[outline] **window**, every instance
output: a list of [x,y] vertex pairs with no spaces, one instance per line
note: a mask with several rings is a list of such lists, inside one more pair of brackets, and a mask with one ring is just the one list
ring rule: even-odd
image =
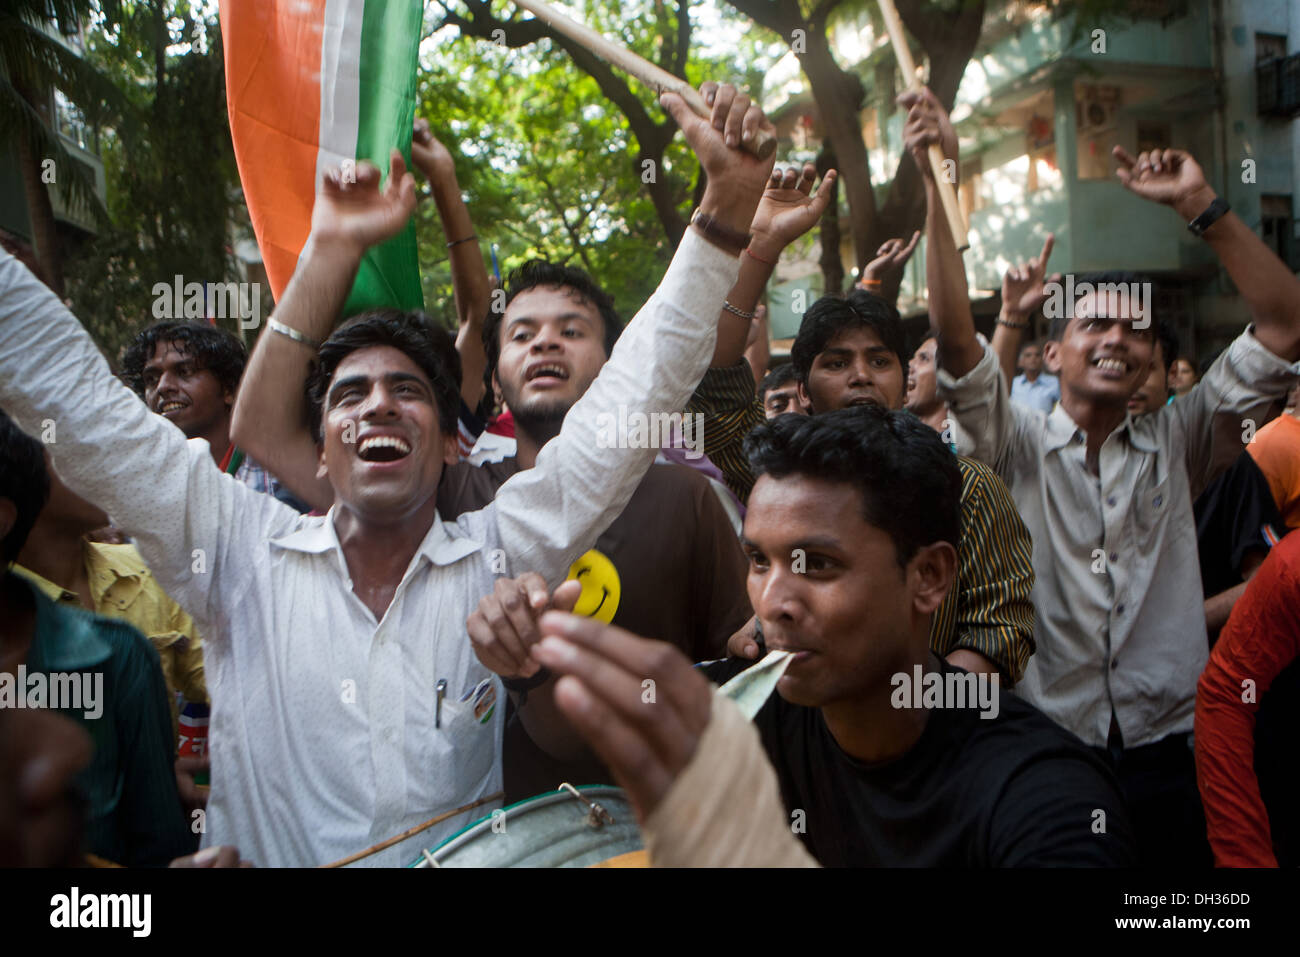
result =
[[1265,243],[1293,270],[1300,268],[1300,258],[1297,254],[1297,247],[1293,214],[1292,199],[1291,195],[1263,195],[1261,199],[1261,234]]
[[1287,50],[1287,37],[1282,35],[1263,33],[1256,33],[1256,63],[1271,59],[1285,57]]

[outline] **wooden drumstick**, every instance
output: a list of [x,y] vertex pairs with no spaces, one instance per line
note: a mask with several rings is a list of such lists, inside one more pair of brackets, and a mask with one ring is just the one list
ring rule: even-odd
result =
[[[959,251],[967,249],[969,245],[966,228],[953,184],[944,175],[944,156],[940,144],[931,143],[928,152],[932,171],[952,236]],[[922,86],[905,36],[902,23],[893,0],[879,0],[879,5],[899,67],[910,89],[918,89]]]
[[[635,77],[659,93],[670,92],[678,94],[700,117],[708,119],[713,112],[697,91],[684,81],[583,24],[571,19],[540,0],[515,0],[516,5],[532,13],[558,31],[615,66]],[[750,143],[742,144],[742,148],[760,158],[766,158],[775,151],[777,144],[776,136],[770,131],[758,130]]]

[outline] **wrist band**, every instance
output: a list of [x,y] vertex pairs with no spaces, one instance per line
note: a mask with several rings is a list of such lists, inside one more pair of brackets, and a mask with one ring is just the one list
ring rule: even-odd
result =
[[765,259],[753,253],[751,249],[747,246],[744,251],[752,258],[759,262],[772,267],[776,268],[777,262]]
[[552,676],[549,670],[542,666],[536,674],[529,678],[501,678],[502,684],[507,690],[518,693],[525,693],[542,685]]
[[477,239],[477,235],[473,233],[468,236],[457,240],[451,241],[446,243],[446,247],[450,248],[462,243],[472,241]]
[[1225,214],[1230,210],[1229,204],[1220,197],[1216,197],[1203,212],[1188,224],[1188,228],[1195,236],[1199,237]]
[[270,329],[296,342],[307,346],[318,351],[323,343],[312,339],[300,332],[272,318],[268,318],[268,325]]
[[862,279],[857,284],[858,288],[862,289],[869,292],[875,292],[881,289],[883,285],[883,280],[877,279]]
[[996,318],[996,324],[1004,326],[1011,329],[1020,330],[1024,330],[1029,328],[1030,324],[1027,320],[1021,323],[1016,323],[1005,319],[1000,316]]
[[728,301],[724,300],[723,308],[728,312],[741,318],[747,320],[752,320],[757,316],[757,312],[748,312],[740,309],[732,304]]
[[734,250],[737,254],[747,248],[752,238],[752,234],[738,232],[729,228],[711,216],[702,212],[697,208],[691,217],[690,224],[696,227],[705,237],[726,248]]

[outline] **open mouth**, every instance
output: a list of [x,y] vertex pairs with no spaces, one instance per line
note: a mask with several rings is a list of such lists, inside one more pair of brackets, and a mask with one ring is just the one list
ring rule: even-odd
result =
[[868,396],[856,396],[849,401],[846,407],[871,406],[880,404],[874,397]]
[[1108,357],[1103,357],[1093,360],[1092,365],[1104,372],[1122,375],[1127,374],[1129,370],[1129,365],[1122,360]]
[[176,400],[169,400],[162,403],[159,407],[159,413],[165,416],[171,413],[176,412],[186,407],[187,403]]
[[406,457],[411,451],[411,446],[404,439],[394,436],[374,436],[363,439],[358,445],[358,455],[363,461],[378,463],[394,462]]
[[556,381],[565,381],[569,379],[569,373],[562,366],[553,364],[537,365],[529,370],[526,376],[526,381],[531,382],[539,380]]

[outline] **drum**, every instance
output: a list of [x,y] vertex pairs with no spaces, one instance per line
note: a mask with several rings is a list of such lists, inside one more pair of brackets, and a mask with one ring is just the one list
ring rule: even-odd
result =
[[[409,867],[585,867],[618,858],[633,860],[627,856],[644,848],[633,808],[621,788],[599,785],[576,788],[566,785],[560,789],[500,809],[461,830],[434,849],[425,851]],[[621,861],[617,866],[629,866]]]

